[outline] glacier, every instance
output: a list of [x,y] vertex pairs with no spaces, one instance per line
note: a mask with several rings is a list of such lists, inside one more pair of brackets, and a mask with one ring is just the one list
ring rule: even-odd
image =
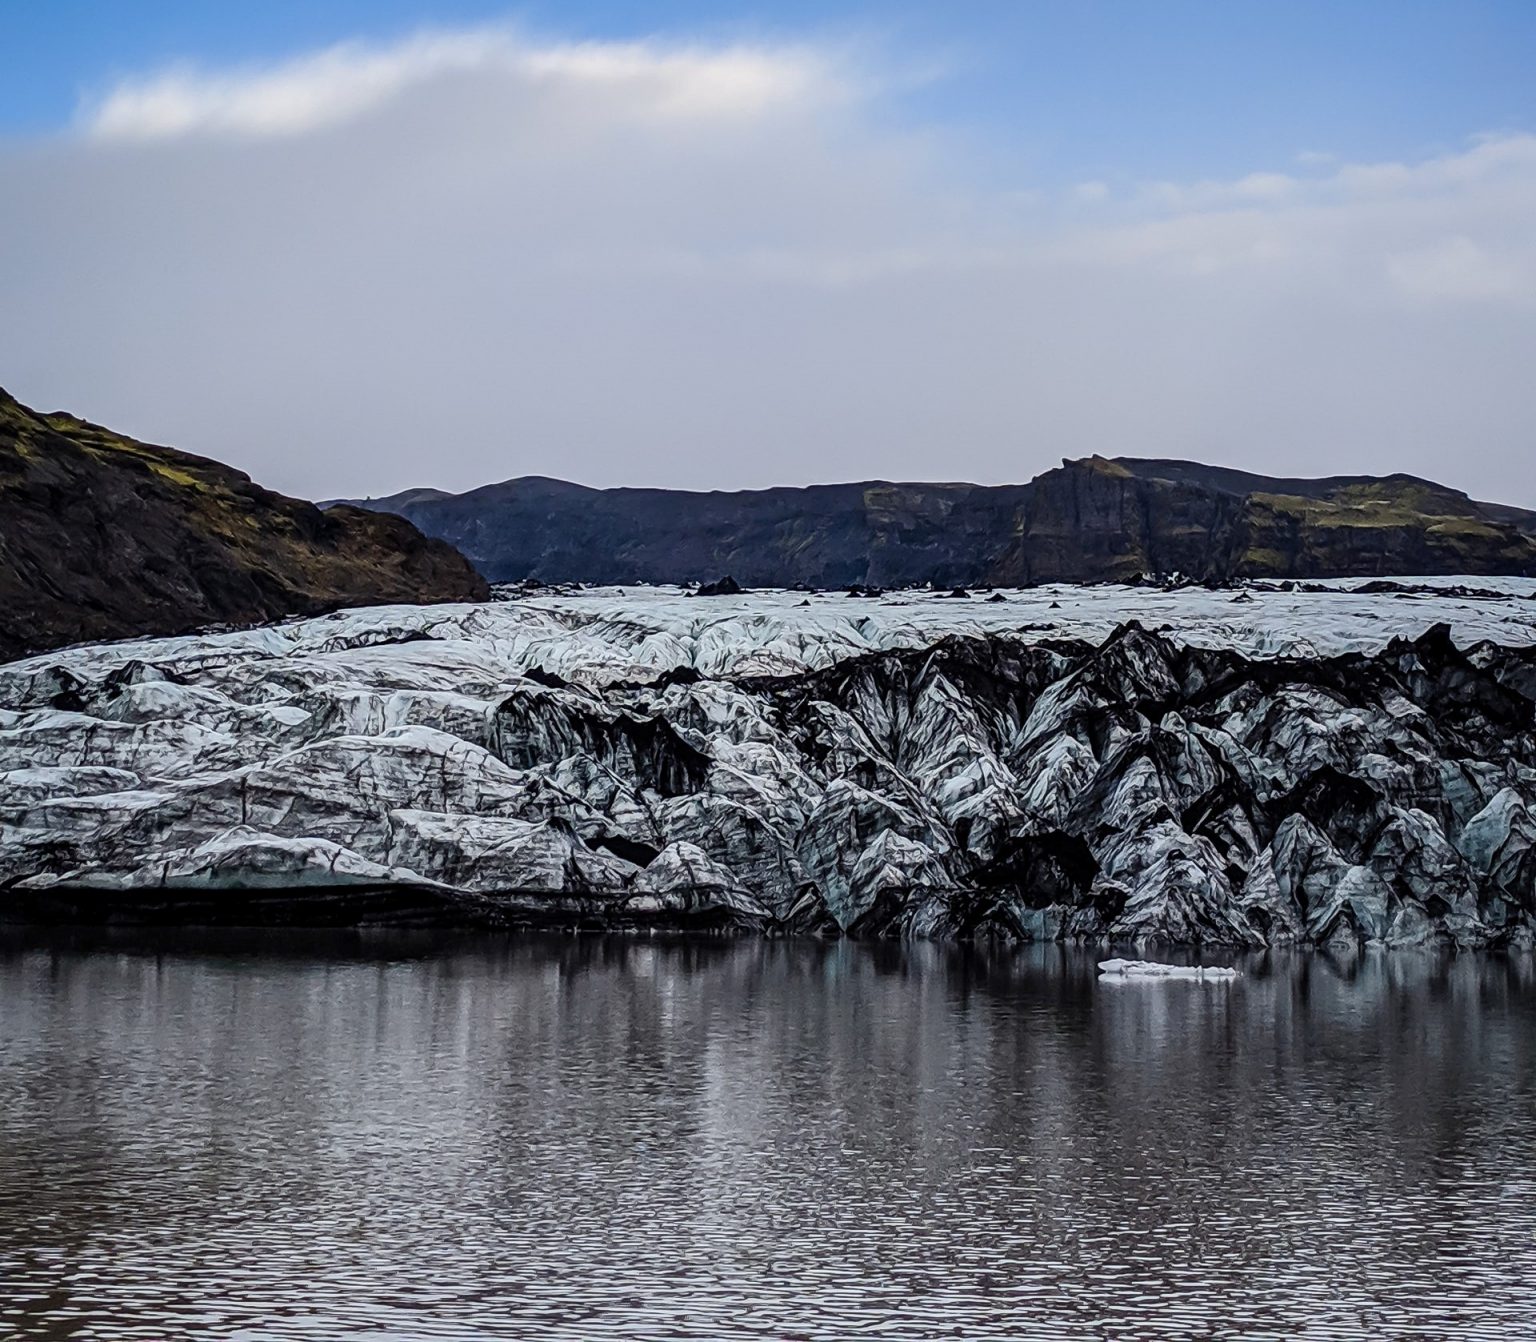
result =
[[1242,948],[1284,944],[1531,946],[1536,938],[1536,603],[1528,578],[1248,584],[1243,590],[1065,585],[954,596],[915,590],[867,595],[771,591],[712,597],[654,588],[541,591],[479,604],[371,607],[251,629],[77,647],[0,666],[0,919],[442,923],[1092,941]]

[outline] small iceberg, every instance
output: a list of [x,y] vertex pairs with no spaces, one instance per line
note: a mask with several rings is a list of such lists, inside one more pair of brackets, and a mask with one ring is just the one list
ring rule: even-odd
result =
[[1200,980],[1211,979],[1229,980],[1238,977],[1238,970],[1228,967],[1184,966],[1141,960],[1126,960],[1117,958],[1099,962],[1098,967],[1102,976],[1134,977],[1139,978],[1171,978]]

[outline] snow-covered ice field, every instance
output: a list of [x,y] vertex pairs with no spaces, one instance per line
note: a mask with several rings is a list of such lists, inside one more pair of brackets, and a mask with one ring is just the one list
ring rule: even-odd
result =
[[[389,642],[388,657],[432,664],[461,661],[505,672],[537,667],[586,684],[649,679],[670,668],[690,667],[709,677],[797,674],[873,651],[924,647],[947,635],[1011,634],[1029,640],[1076,637],[1096,643],[1129,619],[1201,647],[1225,647],[1253,656],[1306,656],[1377,651],[1395,637],[1412,637],[1443,621],[1461,646],[1486,640],[1521,645],[1536,643],[1536,579],[1394,578],[1395,584],[1438,589],[1430,593],[1358,593],[1358,578],[1322,583],[1329,591],[1292,591],[1279,584],[1253,584],[1243,592],[1135,587],[1050,585],[956,599],[940,593],[897,591],[874,598],[765,589],[734,597],[691,597],[679,588],[601,588],[477,604],[370,607],[231,633],[116,642],[55,652],[0,668],[0,705],[6,700],[5,682],[57,666],[90,681],[134,660],[171,661],[189,670],[248,660],[339,654],[360,657],[368,645]],[[413,653],[398,641],[414,634],[436,640]],[[1497,597],[1455,595],[1454,588],[1475,589]]]

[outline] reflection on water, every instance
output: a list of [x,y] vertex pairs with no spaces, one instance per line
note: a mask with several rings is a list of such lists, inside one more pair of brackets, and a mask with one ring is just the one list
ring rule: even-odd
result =
[[460,942],[259,937],[91,943],[29,934],[0,944],[0,1336],[60,1338],[759,1338],[1107,1336],[1518,1336],[1536,1331],[1536,976],[1530,959],[1268,957],[1235,983],[1097,983],[1091,958],[1049,948],[984,950],[751,941],[672,943],[589,938]]

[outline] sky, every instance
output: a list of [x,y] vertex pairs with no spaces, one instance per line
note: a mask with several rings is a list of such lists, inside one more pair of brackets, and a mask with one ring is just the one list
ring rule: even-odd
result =
[[232,462],[269,486],[309,497],[376,495],[423,485],[457,490],[526,473],[611,484],[733,488],[872,478],[1017,481],[1082,454],[1186,457],[1282,474],[1410,471],[1489,497],[1536,507],[1536,4],[1202,0],[951,0],[947,3],[429,3],[425,0],[0,1],[0,385],[39,409],[67,409],[125,431]]

